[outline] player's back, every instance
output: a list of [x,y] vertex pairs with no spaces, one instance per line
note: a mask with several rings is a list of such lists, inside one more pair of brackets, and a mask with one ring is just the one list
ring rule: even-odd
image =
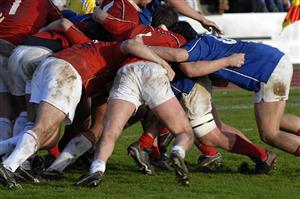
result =
[[60,17],[60,14],[58,10],[53,4],[50,0],[33,0],[35,1],[29,0],[7,0],[2,6],[2,11],[1,9],[2,16],[0,19],[0,38],[8,41],[16,45],[20,43],[25,37],[35,33],[41,28],[46,25],[46,22],[54,20]]
[[214,73],[220,77],[232,78],[233,81],[239,82],[239,85],[249,90],[257,90],[258,88],[255,82],[266,82],[276,66],[279,61],[284,54],[276,48],[263,44],[259,43],[240,41],[238,41],[231,39],[222,38],[211,35],[200,35],[199,38],[193,40],[183,47],[189,51],[189,61],[208,60],[213,60],[218,59],[232,55],[234,53],[245,53],[245,61],[242,67],[238,68],[234,68],[230,67],[222,69]]

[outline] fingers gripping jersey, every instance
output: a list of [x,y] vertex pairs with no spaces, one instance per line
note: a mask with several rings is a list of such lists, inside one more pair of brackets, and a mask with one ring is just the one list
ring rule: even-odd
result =
[[263,44],[259,43],[240,41],[230,39],[226,39],[218,37],[211,35],[199,35],[199,37],[187,43],[183,48],[187,50],[189,54],[189,57],[187,61],[210,60],[213,60],[229,56],[235,53],[245,53],[245,63],[240,68],[230,67],[224,68],[212,74],[216,76],[220,77],[237,85],[243,88],[248,90],[257,92],[260,88],[260,82],[267,82],[270,76],[280,60],[284,54],[276,48]]
[[57,19],[61,17],[59,10],[55,6],[50,0],[34,0],[36,1],[28,0],[8,0],[1,5],[0,18],[0,38],[6,40],[15,45],[18,45],[25,37],[33,34],[37,32],[38,30],[46,25],[46,23]]

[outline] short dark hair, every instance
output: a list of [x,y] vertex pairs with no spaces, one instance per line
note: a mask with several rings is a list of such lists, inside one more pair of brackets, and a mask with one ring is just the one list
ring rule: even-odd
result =
[[92,21],[88,21],[84,29],[84,34],[91,39],[93,39],[101,41],[109,41],[107,42],[113,41],[113,38],[111,34],[102,27],[102,25],[96,22]]
[[195,38],[198,34],[188,22],[183,21],[179,21],[173,25],[168,29],[173,32],[181,35],[188,41]]
[[177,22],[178,22],[178,14],[171,6],[165,5],[160,5],[154,12],[152,16],[152,21],[151,25],[156,28],[157,27],[162,24],[166,26],[168,28],[170,27]]

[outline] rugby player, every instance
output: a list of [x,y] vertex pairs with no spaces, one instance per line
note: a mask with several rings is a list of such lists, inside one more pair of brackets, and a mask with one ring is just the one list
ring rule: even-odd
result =
[[[293,71],[293,67],[288,58],[285,54],[276,48],[263,44],[251,42],[238,41],[204,34],[187,43],[182,49],[175,49],[154,47],[155,52],[165,59],[169,61],[186,62],[179,65],[182,71],[190,78],[202,76],[212,73],[212,75],[233,83],[242,88],[254,92],[254,106],[256,122],[261,139],[266,143],[273,146],[300,157],[300,138],[297,134],[299,131],[298,127],[300,120],[299,116],[284,114],[284,111],[290,88],[290,84]],[[245,61],[240,61],[236,63],[240,68],[227,67],[228,63],[224,62],[224,58],[235,53],[245,53]],[[189,28],[189,24],[182,22],[180,30]],[[287,120],[296,126],[287,124]],[[212,60],[217,60],[208,64]]]

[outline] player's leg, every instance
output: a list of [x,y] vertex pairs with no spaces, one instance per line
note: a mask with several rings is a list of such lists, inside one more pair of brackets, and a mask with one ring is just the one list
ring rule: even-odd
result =
[[283,56],[273,72],[271,76],[266,84],[261,83],[261,87],[260,91],[256,93],[255,98],[255,105],[254,105],[257,124],[260,135],[262,140],[267,143],[297,156],[300,156],[300,137],[294,134],[289,133],[280,129],[280,124],[284,113],[286,102],[288,98],[292,76],[293,71],[293,67],[292,65],[286,56]]
[[104,103],[98,104],[94,111],[92,115],[92,126],[88,130],[84,132],[80,132],[80,134],[71,139],[58,157],[42,175],[44,178],[51,179],[59,179],[63,177],[62,173],[63,173],[64,169],[92,147],[92,146],[96,144],[100,137],[103,129],[103,123],[104,117],[106,110],[106,101],[100,100]]
[[11,55],[8,61],[8,87],[16,102],[16,105],[19,109],[20,114],[15,123],[13,131],[15,135],[21,132],[25,127],[27,121],[26,104],[25,93],[26,95],[26,82],[32,79],[33,73],[40,62],[47,56],[51,54],[51,50],[44,48],[39,47],[23,46],[18,46],[13,50]]
[[280,129],[284,131],[296,134],[299,136],[300,136],[300,118],[298,116],[286,113],[282,116],[280,123]]
[[[57,142],[59,125],[63,122],[66,117],[68,122],[73,120],[75,109],[80,99],[82,85],[81,78],[75,69],[68,63],[62,60],[53,58],[49,58],[40,66],[38,71],[35,74],[32,84],[33,85],[31,102],[39,104],[37,116],[34,127],[32,129],[25,132],[18,141],[16,147],[12,153],[3,163],[3,169],[7,172],[15,172],[18,167],[29,157],[35,153],[38,149],[51,147]],[[14,179],[10,181],[13,185]],[[61,84],[57,84],[58,81]]]

